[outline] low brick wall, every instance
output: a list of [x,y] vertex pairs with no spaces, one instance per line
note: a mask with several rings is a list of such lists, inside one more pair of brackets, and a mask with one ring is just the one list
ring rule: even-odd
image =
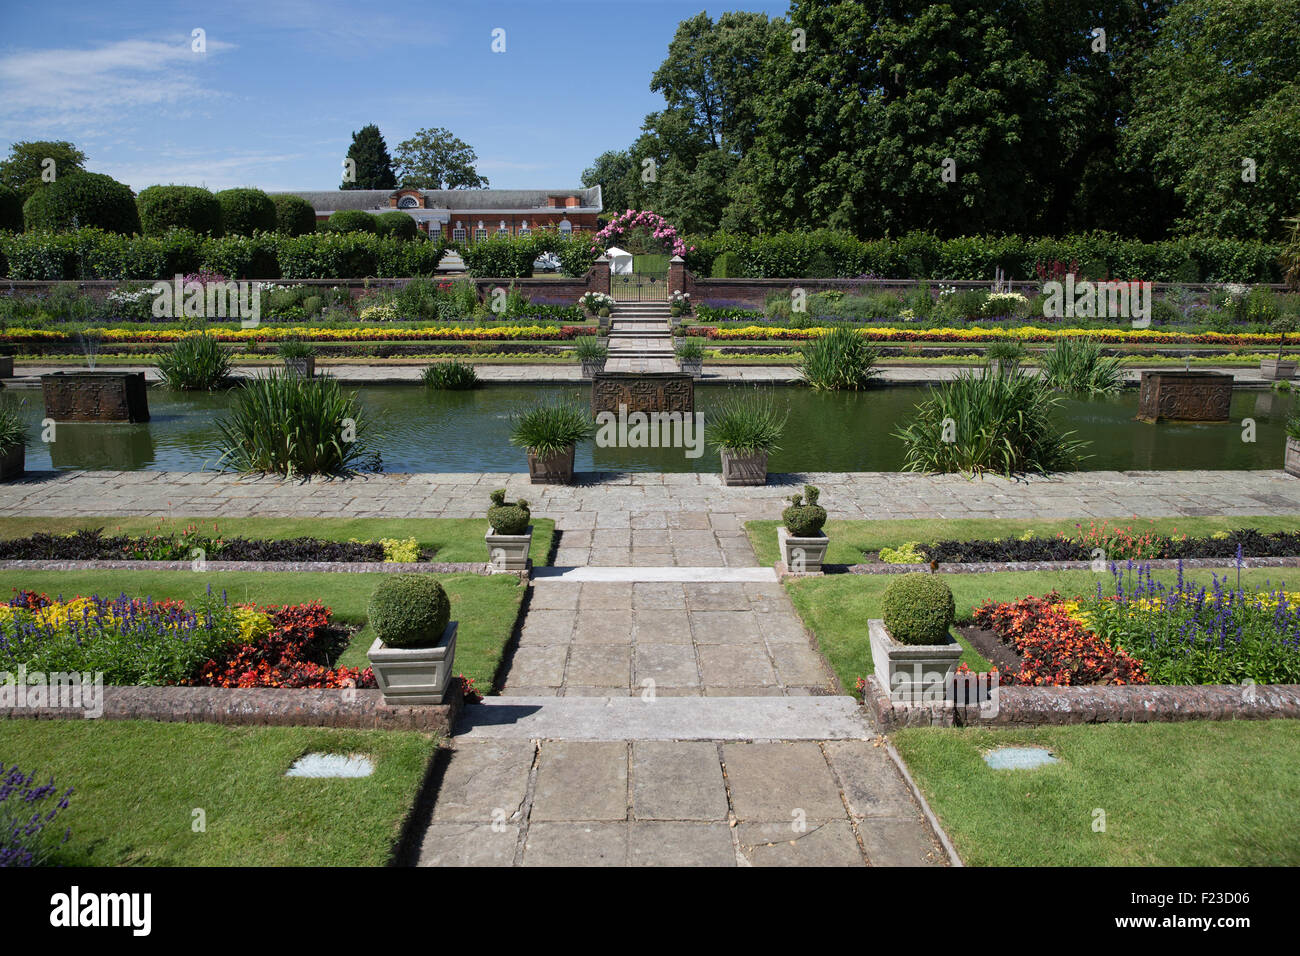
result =
[[[248,688],[104,686],[103,720],[150,720],[166,722],[198,722],[237,725],[304,726],[367,729],[416,730],[449,736],[463,703],[458,681],[451,702],[440,705],[384,705],[380,690]],[[86,719],[81,710],[70,708],[22,708],[12,707],[0,708],[0,719]]]
[[895,703],[874,676],[870,676],[864,702],[885,732],[907,726],[958,726],[1015,727],[1099,723],[1172,722],[1177,721],[1300,718],[1300,685],[1258,685],[1029,687],[1013,686],[999,689],[996,711],[985,715],[977,705],[955,706],[942,704],[910,705]]

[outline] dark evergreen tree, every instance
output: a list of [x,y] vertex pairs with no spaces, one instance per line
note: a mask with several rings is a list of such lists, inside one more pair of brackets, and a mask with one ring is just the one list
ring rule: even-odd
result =
[[339,189],[396,189],[397,183],[392,161],[382,134],[376,125],[370,124],[353,133],[352,142],[347,153],[348,158],[355,162],[355,181],[349,183],[345,178]]

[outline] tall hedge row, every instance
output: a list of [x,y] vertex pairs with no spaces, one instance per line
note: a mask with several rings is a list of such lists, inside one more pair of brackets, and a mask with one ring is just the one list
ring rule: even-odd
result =
[[821,230],[752,236],[725,233],[688,239],[687,267],[697,276],[712,276],[715,261],[726,252],[724,272],[752,278],[824,278],[865,276],[970,280],[991,280],[999,267],[1010,279],[1034,279],[1038,263],[1078,263],[1080,272],[1090,277],[1173,282],[1280,281],[1280,246],[1257,241],[1191,237],[1147,243],[1101,232],[1057,238],[995,237],[964,237],[941,239],[930,233],[913,232],[895,239],[860,240],[847,233]]
[[225,234],[233,236],[251,236],[258,232],[274,232],[277,227],[276,209],[269,196],[261,190],[248,188],[231,188],[216,193],[216,198],[220,204]]
[[282,235],[293,236],[308,234],[314,232],[316,227],[316,215],[313,205],[301,197],[289,194],[275,194],[270,197],[276,212],[276,232]]
[[155,185],[142,190],[136,198],[143,234],[148,235],[163,235],[172,229],[187,229],[203,235],[220,236],[223,232],[221,204],[213,193],[201,187],[170,185]]
[[20,280],[133,279],[150,280],[203,270],[218,272],[232,278],[287,279],[433,276],[446,247],[439,241],[412,241],[360,233],[286,236],[263,232],[255,236],[202,237],[186,230],[173,230],[163,236],[123,236],[92,228],[69,232],[0,234],[0,276]]
[[7,186],[0,185],[0,232],[6,231],[19,232],[23,230],[23,203],[21,197],[17,191]]
[[553,253],[558,256],[563,274],[576,277],[584,276],[599,254],[591,249],[592,239],[590,233],[565,236],[553,230],[540,230],[529,236],[492,237],[475,243],[455,243],[454,247],[465,262],[467,271],[473,276],[510,278],[530,276],[535,259],[545,253]]

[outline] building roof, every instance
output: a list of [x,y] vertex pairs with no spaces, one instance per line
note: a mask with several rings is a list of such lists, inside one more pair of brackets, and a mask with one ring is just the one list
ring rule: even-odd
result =
[[[494,189],[472,190],[418,190],[424,195],[426,208],[459,211],[526,211],[534,209],[547,209],[548,197],[577,196],[582,204],[577,210],[570,206],[569,211],[599,212],[603,209],[601,186],[586,188],[507,190]],[[399,190],[337,190],[287,191],[279,194],[295,195],[309,202],[317,212],[348,210],[390,210],[390,198]]]

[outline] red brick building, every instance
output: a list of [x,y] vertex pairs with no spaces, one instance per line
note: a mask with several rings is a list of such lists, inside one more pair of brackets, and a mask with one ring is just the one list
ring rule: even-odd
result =
[[395,210],[405,212],[413,217],[421,230],[453,240],[470,242],[496,235],[526,235],[535,229],[548,228],[564,232],[592,232],[598,229],[597,218],[603,211],[601,186],[552,190],[427,190],[407,188],[392,190],[343,190],[291,192],[312,204],[318,221],[324,221],[334,212],[342,210],[361,210],[376,214]]

